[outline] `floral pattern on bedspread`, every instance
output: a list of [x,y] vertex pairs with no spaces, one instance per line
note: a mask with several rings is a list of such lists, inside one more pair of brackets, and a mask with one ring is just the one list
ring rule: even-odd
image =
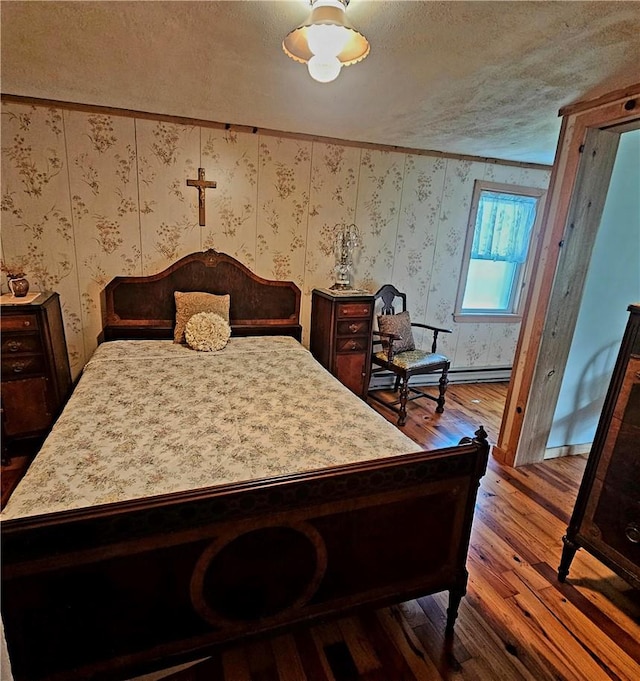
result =
[[289,337],[234,338],[219,352],[202,353],[168,341],[115,341],[99,345],[59,420],[2,513],[3,518],[22,517],[223,484],[313,470],[341,464],[418,451],[420,447],[354,395],[321,367],[304,347]]

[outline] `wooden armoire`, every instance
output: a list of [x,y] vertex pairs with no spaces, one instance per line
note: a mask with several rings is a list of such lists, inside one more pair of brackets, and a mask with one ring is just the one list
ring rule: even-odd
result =
[[567,533],[563,539],[564,547],[558,573],[560,581],[564,582],[577,549],[583,548],[595,556],[635,587],[640,589],[640,303],[629,306],[630,315],[604,404],[583,478]]

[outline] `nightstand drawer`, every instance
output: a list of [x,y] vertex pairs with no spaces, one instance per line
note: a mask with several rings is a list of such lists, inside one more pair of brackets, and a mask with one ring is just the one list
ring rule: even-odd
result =
[[362,335],[369,335],[370,325],[369,320],[358,320],[337,322],[337,333],[339,336]]
[[337,339],[337,346],[336,351],[340,353],[343,352],[349,352],[364,351],[368,349],[369,344],[369,340],[367,336],[363,337],[343,338]]
[[0,319],[0,327],[3,332],[21,330],[38,330],[38,317],[34,314],[12,315],[4,315]]
[[337,317],[340,318],[350,317],[357,318],[370,318],[372,307],[372,303],[366,302],[362,303],[358,302],[353,302],[351,303],[342,303],[337,305]]
[[43,355],[25,355],[13,357],[2,357],[1,369],[3,381],[10,380],[14,378],[20,378],[28,375],[41,374],[45,371],[45,364]]
[[23,334],[2,334],[1,351],[3,355],[8,355],[20,353],[38,353],[42,351],[40,337],[38,334]]

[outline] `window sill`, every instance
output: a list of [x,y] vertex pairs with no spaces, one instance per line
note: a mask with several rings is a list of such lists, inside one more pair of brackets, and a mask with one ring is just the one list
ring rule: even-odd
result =
[[516,323],[521,322],[523,316],[516,314],[484,314],[480,313],[476,314],[462,313],[454,313],[453,318],[455,322],[462,323]]

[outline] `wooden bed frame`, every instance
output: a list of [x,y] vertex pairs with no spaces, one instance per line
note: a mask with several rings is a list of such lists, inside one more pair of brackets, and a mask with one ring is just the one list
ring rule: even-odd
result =
[[[15,681],[119,679],[203,657],[215,647],[249,636],[262,635],[366,606],[379,606],[445,590],[450,592],[447,629],[451,634],[467,581],[466,560],[477,489],[487,463],[489,445],[482,427],[473,439],[467,437],[457,446],[320,470],[2,522],[2,614]],[[235,335],[288,334],[299,339],[300,290],[292,283],[262,280],[229,256],[210,251],[187,256],[157,276],[116,278],[105,288],[105,339],[173,337],[173,290],[231,294],[231,324]]]
[[230,294],[230,322],[233,336],[262,335],[289,335],[301,340],[301,328],[299,321],[301,291],[293,282],[266,280],[252,273],[245,265],[228,255],[209,250],[185,256],[159,274],[139,277],[115,277],[105,288],[102,299],[103,321],[103,333],[100,340],[133,339],[172,339],[176,312],[174,298],[174,291],[188,292],[199,291],[219,295]]

